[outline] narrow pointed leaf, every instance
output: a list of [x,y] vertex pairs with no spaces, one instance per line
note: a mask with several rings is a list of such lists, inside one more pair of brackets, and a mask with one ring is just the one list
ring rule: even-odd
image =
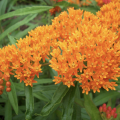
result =
[[33,96],[41,100],[49,102],[49,100],[40,92],[36,92],[38,93],[33,93]]
[[25,90],[26,102],[26,120],[31,120],[32,119],[32,115],[34,110],[34,99],[33,95],[32,88],[31,86],[25,86]]
[[14,84],[10,78],[11,86],[11,91],[6,93],[8,94],[8,98],[10,101],[11,105],[13,108],[16,114],[18,114],[18,102],[17,98],[16,91]]
[[94,102],[96,106],[100,105],[108,101],[108,100],[113,98],[119,95],[120,93],[116,91],[108,91],[110,92],[106,91],[105,92],[100,94],[93,99]]
[[52,98],[52,100],[44,106],[40,114],[43,116],[45,116],[49,115],[49,114],[55,106],[61,102],[63,98],[66,94],[67,93],[69,88],[61,83],[58,87]]
[[75,99],[75,103],[82,107],[84,107],[84,101],[80,99],[76,98]]
[[84,105],[87,112],[91,119],[92,120],[102,120],[101,115],[100,117],[100,113],[96,106],[94,104],[89,95],[84,94]]
[[33,14],[35,15],[28,15],[25,19],[21,21],[16,23],[3,32],[0,36],[0,41],[2,39],[10,33],[21,26],[22,25],[23,25],[31,20],[37,16],[37,14]]
[[9,100],[8,100],[5,105],[5,119],[3,120],[12,120],[12,108]]
[[44,84],[49,83],[53,83],[53,79],[45,79],[35,78],[37,79],[33,79],[37,81],[37,83],[33,83],[33,85]]
[[71,87],[63,99],[62,104],[63,102],[63,115],[61,120],[72,120],[73,110],[74,101],[76,89],[77,89],[77,83],[75,87]]
[[6,9],[8,0],[4,0],[0,1],[0,15],[4,14]]
[[[79,106],[74,100],[74,108],[73,115],[72,119],[75,120],[81,120],[81,106]],[[78,84],[77,87],[75,95],[75,98],[80,99],[80,92]]]
[[43,12],[48,10],[54,7],[50,6],[32,6],[34,7],[29,7],[18,9],[12,12],[9,12],[0,16],[0,20],[8,18],[14,16],[24,15],[38,13]]
[[10,43],[16,45],[16,41],[14,37],[10,35],[8,35],[8,36]]

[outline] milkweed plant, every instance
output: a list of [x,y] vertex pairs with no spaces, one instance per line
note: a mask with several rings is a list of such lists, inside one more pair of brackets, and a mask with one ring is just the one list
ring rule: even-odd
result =
[[[0,113],[0,116],[4,116],[6,120],[17,120],[21,119],[30,120],[98,120],[120,120],[120,107],[119,103],[120,95],[120,27],[120,0],[67,0],[51,0],[49,1],[44,1],[45,6],[35,6],[19,9],[0,15],[1,31],[0,39],[4,40],[7,36],[12,44],[6,44],[0,48],[0,109],[6,113]],[[3,30],[2,23],[6,19],[13,16],[32,14],[28,19],[31,19],[36,13],[36,11],[43,13],[47,11],[48,17],[48,23],[45,25],[41,25],[27,32],[29,34],[17,40],[15,39],[13,34],[8,32],[13,28],[8,28],[7,30]],[[0,4],[4,3],[4,0],[1,0]]]

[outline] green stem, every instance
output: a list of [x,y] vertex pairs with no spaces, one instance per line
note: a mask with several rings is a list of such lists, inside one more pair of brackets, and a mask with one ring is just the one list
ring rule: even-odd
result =
[[32,120],[32,116],[34,109],[34,99],[33,95],[32,88],[31,86],[25,86],[25,90],[26,102],[26,113],[25,120]]

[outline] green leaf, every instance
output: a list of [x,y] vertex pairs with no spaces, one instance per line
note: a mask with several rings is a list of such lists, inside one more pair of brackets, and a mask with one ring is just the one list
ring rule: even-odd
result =
[[45,116],[49,115],[49,114],[55,106],[61,102],[63,98],[66,94],[69,89],[69,88],[61,83],[58,87],[52,98],[52,100],[44,106],[40,114],[43,116]]
[[35,78],[37,79],[33,79],[37,81],[37,83],[33,83],[33,85],[43,84],[52,83],[53,83],[53,79],[45,79]]
[[13,1],[9,1],[9,5],[7,11],[8,13],[12,8],[14,4],[15,4],[17,0],[11,0]]
[[84,6],[79,8],[85,11],[92,12],[90,13],[96,14],[96,11],[97,13],[99,9],[95,7],[91,6],[86,6],[88,7]]
[[12,91],[8,92],[7,91],[8,97],[13,108],[16,114],[18,114],[18,103],[17,99],[16,90],[14,84],[10,78],[11,86],[11,90]]
[[75,103],[81,106],[82,107],[84,107],[84,101],[80,99],[76,98],[75,99]]
[[54,79],[55,78],[53,77],[58,75],[57,71],[56,71],[50,67],[49,69],[51,77]]
[[119,95],[120,93],[116,91],[108,91],[110,92],[106,91],[103,93],[98,93],[100,94],[93,99],[93,100],[96,106],[100,105],[108,101],[108,100],[113,98]]
[[12,108],[9,100],[8,100],[5,105],[5,119],[3,120],[12,120]]
[[81,112],[82,120],[90,120],[90,118],[87,113],[85,109],[86,108],[81,108]]
[[33,93],[33,96],[41,100],[49,102],[49,100],[40,92],[36,92],[38,93]]
[[61,1],[63,2],[57,2],[59,3],[55,4],[55,6],[59,6],[63,9],[64,8],[73,7],[77,9],[80,8],[79,5],[71,3],[66,1]]
[[33,95],[32,88],[31,86],[25,86],[25,90],[26,102],[26,118],[25,116],[26,120],[32,120],[32,116],[34,109],[34,99]]
[[29,31],[30,31],[39,25],[37,24],[32,24],[32,25],[23,31],[20,31],[17,35],[16,33],[15,38],[19,39],[25,36],[28,32]]
[[16,45],[16,41],[13,36],[8,35],[8,36],[10,43]]
[[4,116],[5,112],[5,107],[2,107],[0,104],[0,115]]
[[24,83],[22,82],[20,83],[14,83],[15,86],[17,90],[23,91],[24,89]]
[[116,108],[117,118],[113,119],[116,120],[120,120],[120,103]]
[[[81,105],[80,107],[77,103],[76,105],[76,102],[74,102],[74,108],[73,115],[72,119],[75,120],[81,120]],[[75,97],[76,99],[80,99],[80,90],[78,85],[77,84],[76,94],[75,92]]]
[[3,32],[0,36],[0,41],[2,39],[10,33],[22,25],[23,25],[31,20],[36,17],[37,14],[33,14],[35,15],[28,15],[25,19],[21,21],[16,23]]
[[11,18],[5,21],[2,21],[2,26],[4,26],[4,30],[8,29],[10,27],[16,23],[23,20],[26,16],[21,16],[17,17],[14,19]]
[[107,108],[109,106],[111,106],[112,102],[111,104],[111,99],[109,99],[107,104]]
[[6,102],[6,99],[0,98],[0,103]]
[[50,6],[34,6],[32,7],[28,7],[20,9],[18,9],[12,12],[9,12],[0,16],[0,20],[1,20],[14,16],[24,15],[38,13],[43,12],[48,10],[54,7]]
[[77,81],[75,87],[71,86],[69,90],[63,99],[62,104],[63,102],[63,114],[61,120],[72,120],[73,110],[74,101],[76,89],[77,89]]
[[87,112],[91,119],[92,120],[102,120],[101,115],[100,117],[100,113],[96,106],[94,104],[89,95],[84,94],[84,105]]
[[4,14],[6,9],[8,0],[4,0],[0,1],[0,15]]
[[120,96],[116,96],[117,97],[113,97],[111,100],[111,107],[114,108],[116,104],[116,103],[117,100]]

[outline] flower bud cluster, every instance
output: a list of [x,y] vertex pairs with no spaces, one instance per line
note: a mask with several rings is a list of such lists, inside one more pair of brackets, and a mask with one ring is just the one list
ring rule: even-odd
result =
[[1,77],[0,80],[0,96],[2,94],[5,86],[6,84],[6,91],[9,92],[11,91],[11,82],[9,81],[10,77],[11,76],[5,75],[4,77],[4,81]]
[[108,108],[106,104],[103,104],[103,105],[99,107],[99,111],[100,111],[102,117],[105,117],[106,115],[107,120],[112,120],[117,117],[116,108],[114,108],[112,109],[109,105]]

